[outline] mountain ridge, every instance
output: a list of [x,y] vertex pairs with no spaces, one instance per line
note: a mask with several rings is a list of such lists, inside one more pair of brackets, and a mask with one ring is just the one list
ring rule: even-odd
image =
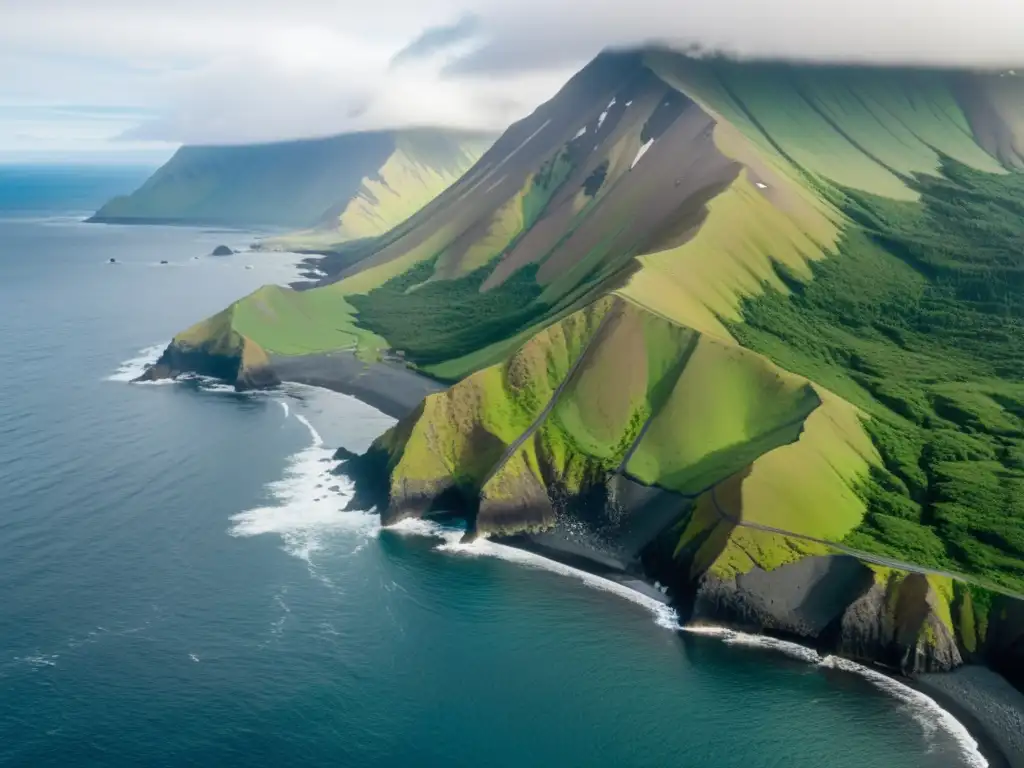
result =
[[491,140],[485,134],[437,129],[413,129],[402,131],[379,131],[322,138],[230,146],[184,146],[135,192],[109,201],[90,220],[98,223],[158,223],[303,228],[302,232],[270,238],[268,246],[325,250],[344,241],[376,236],[393,227],[458,178],[471,165]]
[[[510,128],[459,181],[312,290],[243,298],[229,332],[276,355],[317,355],[345,349],[367,361],[387,356],[453,386],[426,398],[362,455],[341,466],[356,482],[355,506],[380,509],[384,522],[441,512],[465,517],[468,537],[487,535],[551,549],[582,549],[667,586],[684,616],[773,632],[911,675],[983,661],[1024,687],[1024,613],[1013,596],[1024,592],[1024,363],[1023,196],[1024,83],[992,73],[699,60],[655,50],[601,55],[536,112]],[[222,348],[223,331],[179,336],[167,354]]]

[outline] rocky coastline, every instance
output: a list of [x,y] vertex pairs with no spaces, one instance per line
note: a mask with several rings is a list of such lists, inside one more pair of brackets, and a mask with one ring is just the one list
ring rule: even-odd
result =
[[[967,651],[959,631],[940,620],[928,579],[914,572],[884,583],[862,561],[842,553],[806,558],[768,571],[757,569],[728,579],[698,570],[693,562],[680,563],[665,552],[666,543],[657,534],[679,516],[681,500],[616,476],[607,488],[586,498],[529,499],[507,515],[549,522],[490,535],[495,540],[605,578],[673,607],[684,624],[711,625],[788,640],[878,669],[926,693],[962,719],[976,737],[992,767],[1024,768],[1024,747],[1014,729],[1012,696],[1024,697],[1024,607],[1007,597],[989,631],[989,647]],[[353,396],[399,420],[416,410],[426,395],[442,389],[443,385],[393,362],[363,363],[350,352],[289,358],[270,356],[259,365],[246,364],[244,349],[227,354],[172,344],[140,380],[152,380],[192,373],[221,379],[241,390],[273,387],[287,381],[322,387]],[[385,525],[409,517],[444,513],[467,519],[472,538],[480,501],[453,488],[418,487],[405,481],[397,497],[391,483],[388,452],[378,447],[358,456],[340,451],[335,472],[353,479],[356,490],[349,507],[381,510]]]

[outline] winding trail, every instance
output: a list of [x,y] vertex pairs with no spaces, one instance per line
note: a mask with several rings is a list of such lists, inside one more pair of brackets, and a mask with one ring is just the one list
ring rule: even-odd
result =
[[582,350],[550,397],[548,402],[527,429],[514,441],[510,444],[485,477],[480,486],[481,491],[493,477],[518,450],[538,429],[553,409],[565,387],[574,379],[575,375],[585,359],[590,348],[605,326],[614,310],[614,305],[605,312],[593,333]]
[[714,508],[722,520],[732,525],[784,536],[825,546],[864,561],[886,567],[922,574],[949,578],[976,586],[1011,597],[1024,600],[1024,595],[964,574],[929,568],[903,561],[855,549],[838,543],[761,524],[741,520],[732,516],[721,507],[716,494],[716,488],[711,487],[711,497]]

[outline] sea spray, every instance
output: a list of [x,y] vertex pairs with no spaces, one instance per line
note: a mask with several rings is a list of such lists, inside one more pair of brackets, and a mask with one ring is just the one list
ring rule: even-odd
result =
[[[310,432],[311,444],[289,457],[282,478],[268,484],[267,490],[274,503],[244,511],[231,517],[233,525],[229,532],[232,536],[247,537],[271,533],[281,535],[285,551],[304,560],[313,568],[312,556],[325,547],[328,539],[339,533],[354,533],[366,536],[375,534],[380,527],[378,515],[367,512],[343,510],[354,491],[351,481],[330,474],[332,451],[324,446],[322,437],[305,416],[296,413],[296,417]],[[330,491],[327,486],[336,487],[338,491]]]
[[107,377],[107,381],[132,382],[140,376],[157,361],[170,342],[165,341],[159,344],[152,345],[139,350],[135,356],[121,363],[115,372]]

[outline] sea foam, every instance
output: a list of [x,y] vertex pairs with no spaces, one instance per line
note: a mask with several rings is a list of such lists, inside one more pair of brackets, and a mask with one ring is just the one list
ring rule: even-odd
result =
[[678,629],[680,625],[676,612],[670,607],[621,583],[572,567],[537,554],[482,538],[466,543],[462,542],[463,530],[442,526],[434,522],[415,519],[407,519],[385,529],[401,533],[441,538],[442,542],[435,549],[440,552],[471,557],[494,557],[521,565],[545,570],[576,579],[589,587],[611,593],[645,608],[653,614],[656,624],[668,629]]
[[[771,650],[824,669],[833,669],[861,676],[903,703],[928,736],[941,729],[956,742],[969,768],[987,768],[988,764],[967,729],[930,697],[868,667],[834,656],[821,657],[815,650],[795,643],[714,626],[682,626],[674,609],[628,586],[532,553],[482,538],[468,543],[462,542],[463,530],[420,519],[407,519],[386,528],[389,532],[440,539],[436,551],[452,555],[496,558],[574,578],[589,587],[608,592],[648,609],[659,626],[692,634],[714,637],[732,646]],[[378,536],[383,529],[375,512],[342,510],[354,493],[350,480],[330,474],[332,451],[324,446],[322,437],[304,415],[294,414],[310,433],[311,445],[290,457],[282,479],[267,485],[274,504],[247,510],[232,517],[231,535],[244,537],[275,533],[283,539],[285,551],[306,561],[313,576],[330,583],[317,569],[311,558],[337,535],[354,536],[360,542],[352,552],[360,551],[367,541]],[[337,492],[326,489],[337,486]]]
[[[170,342],[167,341],[140,349],[135,356],[121,363],[116,372],[106,378],[110,381],[131,382],[140,376],[157,361]],[[164,383],[162,382],[147,382],[151,383]]]
[[358,534],[362,537],[375,535],[380,527],[378,515],[367,512],[343,510],[354,490],[349,479],[331,475],[333,450],[324,446],[322,437],[303,414],[295,414],[296,419],[306,427],[311,437],[311,444],[288,458],[282,479],[267,484],[271,504],[247,510],[233,516],[229,534],[240,538],[275,533],[283,539],[285,551],[304,560],[315,569],[312,556],[326,547],[327,542],[339,534]]

